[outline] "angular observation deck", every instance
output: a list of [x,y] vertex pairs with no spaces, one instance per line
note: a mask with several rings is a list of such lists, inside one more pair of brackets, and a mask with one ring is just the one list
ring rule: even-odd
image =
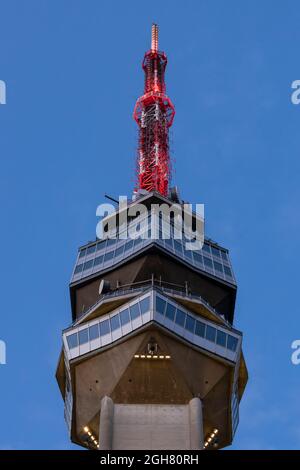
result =
[[140,237],[135,240],[111,239],[92,242],[80,248],[72,275],[71,284],[72,284],[98,274],[123,262],[150,246],[156,246],[164,249],[167,253],[176,257],[199,271],[236,287],[235,279],[230,261],[228,250],[206,240],[201,250],[187,250],[185,247],[185,241],[177,239],[165,239],[161,238],[157,239],[143,239]]
[[134,333],[151,322],[155,322],[161,327],[196,346],[230,361],[236,362],[241,346],[241,333],[225,325],[219,325],[197,315],[155,289],[150,289],[150,292],[138,296],[133,300],[124,304],[119,308],[112,311],[108,314],[101,316],[94,320],[88,321],[81,325],[71,327],[64,331],[63,337],[65,350],[69,360],[73,359],[112,344],[130,334]]

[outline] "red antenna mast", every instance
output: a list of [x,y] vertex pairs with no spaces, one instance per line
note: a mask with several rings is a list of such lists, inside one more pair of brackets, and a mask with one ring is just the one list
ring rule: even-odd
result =
[[145,53],[142,67],[145,73],[145,78],[144,93],[137,101],[134,110],[134,117],[139,127],[139,136],[137,162],[137,186],[136,190],[141,189],[149,191],[156,191],[165,196],[168,196],[170,174],[169,137],[168,129],[172,125],[175,113],[174,105],[166,94],[166,89],[164,76],[167,63],[167,57],[164,52],[158,51],[158,25],[152,24],[152,32],[151,49]]

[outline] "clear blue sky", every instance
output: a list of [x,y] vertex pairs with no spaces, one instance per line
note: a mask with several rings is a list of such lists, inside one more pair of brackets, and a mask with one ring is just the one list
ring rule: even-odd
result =
[[156,20],[160,27],[160,47],[168,53],[167,88],[177,112],[172,130],[175,167],[174,182],[179,185],[183,199],[206,204],[206,234],[229,248],[239,285],[235,325],[244,332],[244,349],[251,378],[240,409],[240,423],[232,449],[300,448],[300,368],[291,364],[291,342],[300,337],[299,306],[299,231],[300,165],[299,147],[300,107],[290,104],[291,82],[300,78],[300,10],[298,1],[275,2],[270,0],[166,1],[0,0],[0,79],[7,83],[7,105],[0,106],[1,204],[1,299],[0,338],[7,342],[7,366],[0,366],[0,449],[61,449],[76,448],[69,443],[63,417],[62,402],[54,376],[61,342],[61,330],[71,322],[68,285],[78,246],[95,237],[96,206],[104,200],[104,193],[131,195],[137,130],[132,115],[135,100],[142,93],[143,77],[140,65],[145,50],[149,48],[151,22]]

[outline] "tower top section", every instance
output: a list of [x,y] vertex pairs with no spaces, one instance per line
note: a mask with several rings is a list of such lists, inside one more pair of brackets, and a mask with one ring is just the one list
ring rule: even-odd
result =
[[158,25],[153,23],[152,26],[152,30],[151,45],[151,49],[153,52],[157,52],[158,50]]
[[135,191],[142,189],[148,191],[156,191],[160,193],[164,196],[168,196],[171,173],[170,157],[169,152],[169,133],[168,129],[172,125],[175,113],[174,105],[166,94],[165,75],[165,71],[167,63],[167,57],[165,53],[158,50],[158,24],[152,24],[151,49],[146,52],[142,64],[145,75],[144,89],[144,93],[137,101],[134,110],[134,117],[139,127],[139,133],[138,150],[137,154],[136,185]]

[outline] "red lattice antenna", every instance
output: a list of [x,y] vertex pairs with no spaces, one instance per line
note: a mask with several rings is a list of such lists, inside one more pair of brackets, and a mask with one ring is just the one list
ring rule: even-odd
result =
[[145,53],[144,59],[142,65],[145,75],[144,93],[137,101],[134,110],[134,117],[139,127],[139,136],[137,162],[137,181],[135,191],[139,189],[144,189],[148,191],[157,191],[166,197],[168,195],[170,174],[169,137],[168,129],[172,125],[175,113],[174,105],[166,94],[166,89],[164,76],[167,63],[167,57],[164,52],[158,51],[158,26],[154,23],[152,26],[151,49]]

